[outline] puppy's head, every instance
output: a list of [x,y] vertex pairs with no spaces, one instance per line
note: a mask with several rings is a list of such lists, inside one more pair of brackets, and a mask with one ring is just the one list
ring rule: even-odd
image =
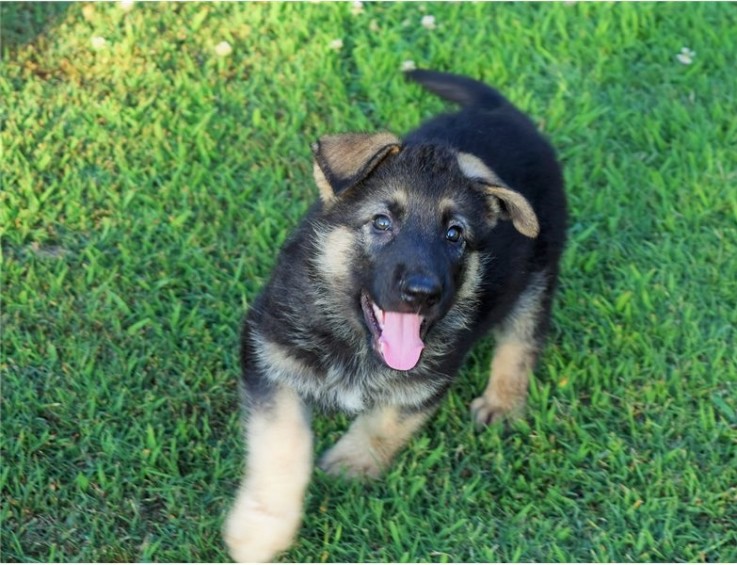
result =
[[331,227],[334,240],[330,246],[339,256],[325,255],[326,277],[344,275],[342,286],[351,290],[343,296],[350,302],[362,329],[385,364],[396,370],[407,371],[419,364],[427,340],[431,340],[433,327],[440,324],[453,309],[474,298],[480,279],[479,247],[498,220],[510,220],[518,231],[528,237],[536,237],[539,229],[535,212],[523,196],[507,186],[478,158],[438,145],[402,145],[396,137],[388,133],[335,135],[321,138],[313,147],[315,158],[314,173],[324,207],[323,218]]

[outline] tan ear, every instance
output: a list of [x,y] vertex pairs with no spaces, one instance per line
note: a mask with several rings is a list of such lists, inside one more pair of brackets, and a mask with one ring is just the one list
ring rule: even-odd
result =
[[313,170],[314,177],[323,201],[329,203],[339,194],[363,180],[389,155],[400,151],[400,140],[391,133],[364,134],[356,133],[323,136],[311,146],[315,158]]
[[525,197],[518,192],[506,186],[499,176],[488,167],[478,158],[470,154],[460,152],[457,158],[459,166],[465,176],[484,185],[485,191],[488,195],[499,199],[503,203],[506,213],[502,216],[511,220],[515,228],[522,234],[533,239],[539,235],[539,223],[533,208]]
[[519,193],[513,190],[497,186],[491,186],[487,187],[487,193],[500,199],[505,205],[508,215],[516,229],[522,234],[530,238],[536,238],[539,234],[539,223],[535,213],[529,202]]

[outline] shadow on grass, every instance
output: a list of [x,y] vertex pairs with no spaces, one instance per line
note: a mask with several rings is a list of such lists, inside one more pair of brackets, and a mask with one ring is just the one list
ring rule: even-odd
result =
[[37,37],[56,25],[63,17],[71,2],[0,2],[0,38],[3,59],[21,46],[34,41]]

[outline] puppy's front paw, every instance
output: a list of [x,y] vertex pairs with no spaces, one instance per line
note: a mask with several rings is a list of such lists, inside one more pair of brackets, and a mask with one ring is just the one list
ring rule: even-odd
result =
[[289,547],[300,525],[301,519],[301,512],[299,508],[293,511],[273,511],[253,498],[245,495],[237,501],[225,522],[223,535],[231,556],[237,562],[243,563],[254,562],[269,562],[279,553]]
[[336,476],[343,476],[353,478],[378,478],[384,469],[384,464],[368,446],[351,441],[349,437],[345,437],[324,454],[319,463],[319,467],[329,474]]
[[524,409],[525,401],[524,399],[504,404],[500,402],[491,395],[483,395],[476,398],[470,405],[471,412],[477,426],[482,427],[497,423],[516,419],[521,415]]

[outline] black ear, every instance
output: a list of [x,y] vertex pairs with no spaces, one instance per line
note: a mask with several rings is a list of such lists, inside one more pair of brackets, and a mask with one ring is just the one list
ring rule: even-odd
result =
[[354,133],[322,136],[312,147],[315,160],[313,169],[314,177],[320,191],[320,196],[325,203],[329,203],[339,194],[367,177],[388,155],[396,153],[400,150],[400,140],[392,134],[388,133],[364,134]]
[[467,177],[484,185],[486,194],[501,201],[502,207],[496,206],[504,219],[510,219],[517,231],[530,238],[536,238],[539,233],[539,222],[532,206],[522,194],[506,186],[501,179],[478,158],[466,153],[459,153],[457,159],[462,172]]

